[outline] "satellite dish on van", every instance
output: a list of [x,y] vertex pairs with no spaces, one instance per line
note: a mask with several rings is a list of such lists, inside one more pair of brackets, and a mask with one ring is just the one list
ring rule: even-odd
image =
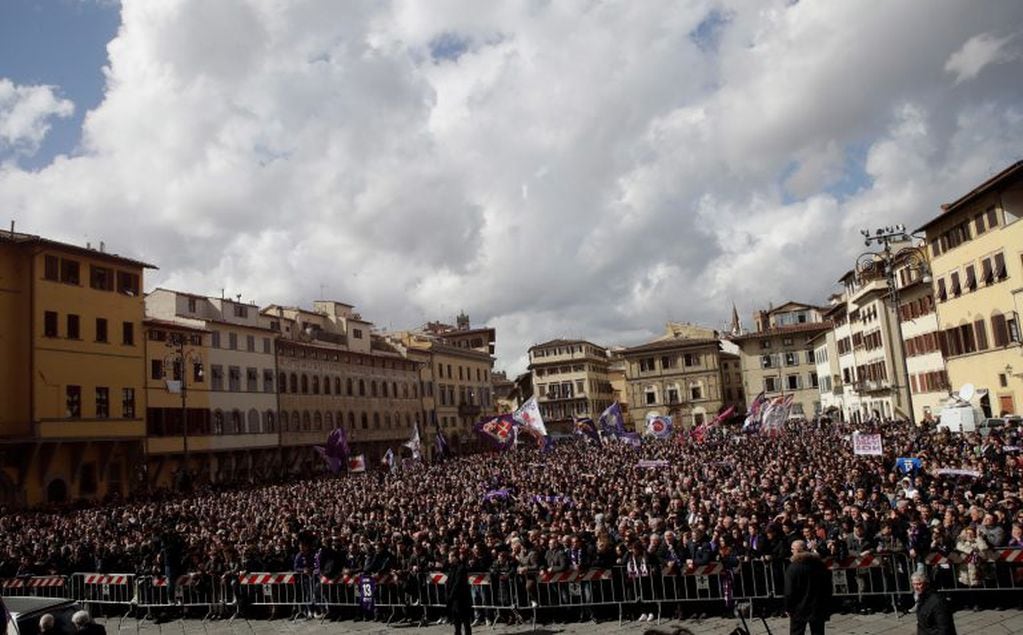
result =
[[958,395],[961,400],[968,402],[972,399],[975,394],[975,386],[971,383],[965,383],[961,388]]

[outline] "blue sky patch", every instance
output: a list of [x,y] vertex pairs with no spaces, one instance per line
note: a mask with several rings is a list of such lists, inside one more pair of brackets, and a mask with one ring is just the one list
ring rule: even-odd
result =
[[431,57],[435,63],[449,60],[454,61],[463,55],[469,48],[471,44],[471,39],[456,33],[446,32],[432,39],[428,46],[430,51]]
[[115,37],[120,23],[119,7],[112,3],[71,0],[3,0],[0,4],[0,75],[19,85],[56,85],[56,96],[74,101],[75,111],[71,117],[49,119],[51,129],[35,155],[18,157],[18,164],[25,169],[37,169],[47,166],[57,154],[71,154],[78,147],[84,115],[102,101],[104,88],[103,66],[107,64],[106,44]]

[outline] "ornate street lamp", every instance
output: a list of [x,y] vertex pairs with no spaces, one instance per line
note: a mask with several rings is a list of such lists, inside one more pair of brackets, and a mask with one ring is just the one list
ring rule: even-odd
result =
[[[880,251],[869,251],[862,254],[857,258],[855,270],[857,279],[862,283],[877,279],[883,279],[887,285],[888,299],[896,318],[898,344],[902,362],[909,415],[912,420],[914,415],[904,339],[898,310],[900,297],[899,285],[895,275],[897,267],[903,267],[911,272],[919,273],[921,281],[926,284],[931,283],[931,274],[926,249],[911,243],[920,237],[907,233],[905,225],[898,224],[877,229],[872,233],[867,230],[860,230],[867,248],[876,245],[880,247]],[[908,244],[899,246],[900,242]]]
[[182,471],[183,477],[180,488],[185,491],[191,490],[191,479],[189,471],[190,457],[188,439],[187,392],[187,366],[189,361],[194,364],[196,377],[201,379],[204,372],[201,357],[198,351],[194,349],[186,348],[188,338],[185,334],[169,333],[165,345],[172,350],[164,359],[165,368],[168,360],[178,364],[180,369],[180,384],[182,431],[183,452],[184,458]]

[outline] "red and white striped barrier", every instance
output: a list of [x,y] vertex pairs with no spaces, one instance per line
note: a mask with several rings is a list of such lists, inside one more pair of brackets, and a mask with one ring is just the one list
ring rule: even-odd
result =
[[545,583],[578,582],[584,581],[605,580],[611,579],[611,571],[603,569],[589,569],[582,571],[567,571],[555,573],[541,573],[538,577],[538,582]]
[[11,579],[7,579],[3,580],[0,586],[5,589],[18,588],[24,588],[26,585],[26,580],[22,578],[15,578]]
[[125,574],[84,574],[84,583],[87,585],[123,585],[127,584],[129,576]]
[[37,577],[29,578],[28,585],[31,588],[44,588],[61,587],[65,586],[65,579],[61,576],[41,576]]
[[853,569],[879,567],[883,564],[882,558],[871,555],[863,555],[834,560],[830,558],[824,561],[826,566],[829,570],[844,569]]
[[1015,563],[1023,563],[1023,549],[1003,549],[998,552],[998,560],[1002,562]]
[[239,576],[239,583],[243,585],[285,584],[291,585],[296,583],[297,574],[293,573],[250,573]]
[[722,563],[710,563],[705,565],[694,565],[688,567],[682,571],[682,575],[693,575],[702,576],[717,575],[723,572],[724,568]]
[[[182,574],[176,580],[176,586],[181,587],[194,586],[198,584],[200,579],[200,574]],[[163,576],[154,576],[151,581],[151,585],[154,587],[165,587],[169,586],[169,582],[167,578]]]
[[[346,574],[336,578],[331,578],[320,575],[320,584],[334,586],[339,585],[351,586],[357,584],[361,576],[356,574]],[[379,574],[372,576],[377,584],[388,584],[396,582],[396,577],[389,574]]]

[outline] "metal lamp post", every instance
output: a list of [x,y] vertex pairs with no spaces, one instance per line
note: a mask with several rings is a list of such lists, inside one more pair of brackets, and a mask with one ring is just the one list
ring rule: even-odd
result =
[[193,349],[186,349],[187,337],[183,334],[171,334],[167,337],[166,346],[173,349],[168,358],[176,360],[180,363],[180,385],[181,407],[183,452],[184,457],[183,464],[183,472],[184,478],[183,489],[190,489],[190,476],[189,472],[190,458],[188,439],[187,394],[187,364],[190,360],[197,364],[196,375],[200,378],[204,375],[200,355]]
[[[860,230],[867,248],[876,245],[881,247],[880,251],[863,253],[858,257],[855,270],[857,279],[861,281],[883,278],[887,286],[889,302],[895,315],[898,345],[901,356],[907,400],[908,413],[911,420],[914,416],[908,366],[901,323],[898,312],[900,293],[898,282],[895,275],[896,267],[901,264],[909,271],[920,273],[922,282],[928,283],[932,280],[926,250],[911,243],[916,237],[907,232],[904,225],[898,224],[877,229],[872,233],[867,230]],[[894,249],[892,245],[907,242],[911,244]]]

